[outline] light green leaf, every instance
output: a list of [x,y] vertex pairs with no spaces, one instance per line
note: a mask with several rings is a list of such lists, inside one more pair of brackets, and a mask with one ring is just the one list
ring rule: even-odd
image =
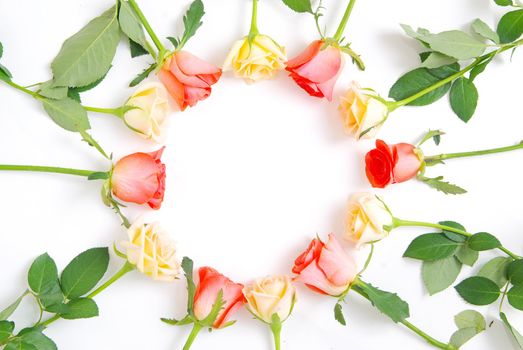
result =
[[500,39],[498,34],[488,26],[485,22],[478,18],[472,24],[472,28],[476,33],[485,38],[495,43],[499,43]]
[[113,60],[120,37],[120,32],[117,17],[117,6],[113,6],[101,15],[91,21],[77,33],[65,41],[59,53],[51,64],[54,78],[54,86],[80,87],[91,84],[104,76],[110,68]]
[[40,87],[39,94],[45,97],[58,100],[63,99],[67,97],[68,89],[67,87],[53,87],[54,82],[51,80],[40,85]]
[[506,276],[507,272],[507,268],[510,263],[512,259],[508,257],[495,257],[483,265],[479,272],[478,271],[478,276],[487,278],[491,280],[498,285],[499,288],[502,288],[507,282],[507,278]]
[[109,258],[108,248],[104,247],[105,248],[92,248],[80,254],[71,261],[62,272],[61,277],[61,283],[64,294],[68,299],[74,299],[82,296],[87,293],[96,286],[97,283],[101,280],[108,268]]
[[440,53],[438,52],[431,52],[426,59],[422,62],[421,67],[429,68],[437,68],[442,66],[451,64],[456,62],[456,59]]
[[461,77],[454,81],[449,94],[451,107],[455,113],[462,121],[467,122],[471,119],[476,109],[478,101],[478,92],[473,82],[467,78]]
[[57,100],[42,98],[41,100],[45,110],[54,122],[66,130],[76,132],[89,129],[90,125],[89,121],[87,117],[87,113],[83,107],[78,102],[68,98]]
[[202,19],[204,13],[205,15],[203,2],[200,0],[194,0],[190,6],[183,19],[185,29],[182,38],[180,42],[179,48],[183,47],[192,36],[194,36],[199,27],[203,24]]
[[15,327],[15,323],[10,321],[8,321],[2,320],[4,321],[0,321],[0,344],[2,343],[10,337],[11,337]]
[[501,245],[500,241],[494,236],[486,232],[481,232],[475,234],[469,238],[468,244],[471,249],[478,251],[482,251],[494,249],[500,247]]
[[504,6],[512,6],[513,4],[513,0],[494,0],[497,5]]
[[8,343],[3,350],[40,350],[40,349],[31,344],[23,342],[23,341],[19,339],[15,339],[14,341]]
[[456,258],[465,265],[472,266],[474,265],[479,257],[479,252],[474,250],[470,249],[468,245],[464,245],[460,247],[460,248],[456,253]]
[[462,264],[455,256],[450,256],[446,258],[434,261],[424,261],[422,265],[422,276],[424,284],[430,295],[433,295],[444,290],[453,284],[461,270]]
[[3,55],[3,45],[0,41],[0,59]]
[[28,283],[32,291],[37,294],[41,294],[43,291],[47,290],[58,282],[58,274],[57,267],[53,259],[46,253],[44,253],[35,259],[30,268],[28,274]]
[[128,86],[132,87],[136,86],[145,79],[156,69],[157,65],[156,63],[153,63],[146,69],[141,73],[136,76],[131,82]]
[[487,46],[486,44],[473,38],[473,37],[464,32],[456,30],[450,30],[452,31],[447,31],[436,34],[421,35],[421,40],[427,43],[433,50],[454,58],[461,60],[475,58],[483,54]]
[[523,310],[523,285],[521,284],[519,285],[513,286],[508,292],[507,294],[507,298],[510,304],[510,305],[519,310]]
[[73,300],[66,304],[66,311],[61,313],[60,316],[65,319],[74,319],[87,318],[98,317],[99,313],[98,307],[95,301],[89,298],[79,298]]
[[454,347],[459,348],[475,336],[477,333],[475,328],[461,328],[454,332],[451,337],[449,343],[454,346]]
[[334,310],[334,314],[335,320],[339,322],[341,325],[346,326],[346,321],[343,312],[343,308],[340,302],[339,302],[335,304]]
[[18,297],[15,301],[3,310],[0,313],[0,321],[7,320],[14,312],[18,307],[23,299],[28,293],[29,295],[29,291],[25,291],[22,295]]
[[381,312],[389,317],[396,323],[403,321],[410,316],[409,305],[396,294],[384,291],[381,290],[367,283],[360,283],[353,287],[357,290],[359,290],[369,298],[373,305]]
[[439,260],[454,255],[460,245],[460,244],[449,239],[440,233],[430,233],[421,235],[415,238],[410,244],[403,256],[406,257],[427,261]]
[[193,323],[194,321],[188,314],[187,316],[180,320],[174,319],[165,318],[161,318],[161,321],[169,325],[175,326],[179,326],[186,325]]
[[454,195],[467,193],[467,191],[459,186],[450,183],[442,180],[445,179],[441,176],[434,178],[430,178],[423,176],[418,176],[418,179],[422,181],[431,187],[445,194],[452,194]]
[[501,43],[509,43],[514,41],[518,39],[523,33],[523,9],[513,11],[509,12],[504,15],[499,22],[497,28],[497,32],[500,38]]
[[4,66],[0,64],[0,80],[9,81],[11,80],[12,76],[11,72]]
[[455,315],[454,320],[456,325],[459,329],[466,328],[474,328],[478,333],[484,331],[486,328],[486,322],[484,316],[480,313],[474,310],[465,310]]
[[500,312],[500,317],[508,331],[510,332],[520,349],[523,349],[523,336],[514,328],[512,326],[509,322],[506,316],[503,312]]
[[500,295],[500,291],[498,286],[494,282],[487,278],[483,277],[479,277],[475,276],[464,280],[459,284],[455,288],[461,297],[466,301],[474,305],[487,305],[492,303],[496,301]]
[[139,19],[136,15],[134,11],[126,0],[121,0],[118,18],[121,30],[132,42],[136,43],[143,48],[147,47],[147,41],[143,29],[143,27]]
[[294,11],[300,13],[313,13],[311,1],[309,0],[283,0],[284,4],[286,5]]
[[[447,230],[443,229],[442,232],[446,237],[456,242],[465,242],[467,239],[467,237],[463,235]],[[459,223],[454,221],[446,220],[448,221],[442,221],[438,222],[438,224],[449,227],[466,232],[467,231],[465,227]]]
[[523,259],[519,259],[511,262],[510,263],[507,268],[507,276],[511,283],[515,285],[518,285],[523,283]]

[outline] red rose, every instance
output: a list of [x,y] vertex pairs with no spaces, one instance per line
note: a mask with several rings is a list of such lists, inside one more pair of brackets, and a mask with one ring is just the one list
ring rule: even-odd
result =
[[369,181],[373,187],[379,188],[383,188],[390,184],[403,182],[412,179],[417,175],[422,164],[422,161],[416,152],[415,146],[405,143],[401,143],[390,146],[381,140],[376,140],[376,148],[368,152],[365,157],[366,167],[366,174]]

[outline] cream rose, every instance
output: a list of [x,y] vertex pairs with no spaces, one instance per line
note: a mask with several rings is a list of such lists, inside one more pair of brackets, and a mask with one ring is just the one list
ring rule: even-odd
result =
[[176,257],[176,250],[174,242],[170,239],[165,231],[161,229],[158,223],[145,224],[140,217],[128,230],[129,241],[123,242],[122,245],[125,249],[127,257],[129,263],[136,266],[138,270],[156,280],[165,281],[173,281],[178,277],[180,270],[180,265]]
[[171,109],[169,105],[167,92],[164,86],[159,83],[150,83],[140,86],[128,100],[125,105],[131,107],[137,107],[127,111],[124,115],[124,120],[127,126],[140,135],[146,138],[151,139],[159,143],[163,142],[164,136],[163,130],[165,121]]
[[224,64],[223,70],[228,71],[233,70],[237,76],[244,78],[247,82],[252,83],[260,80],[274,77],[277,72],[285,67],[286,57],[285,48],[281,47],[271,38],[265,35],[257,35],[249,41],[248,37],[238,41],[234,44]]
[[367,243],[378,241],[388,236],[389,232],[384,227],[393,223],[393,218],[382,202],[374,195],[370,193],[356,193],[349,200],[346,219],[345,234],[345,238],[356,243],[357,246]]
[[296,299],[296,290],[289,276],[284,275],[282,276],[272,276],[257,280],[250,285],[246,287],[242,290],[247,301],[247,307],[257,317],[268,324],[272,323],[273,314],[277,314],[282,322],[289,317]]
[[385,120],[389,112],[387,105],[372,96],[377,96],[373,91],[359,88],[361,87],[355,82],[352,82],[349,89],[341,99],[339,109],[346,131],[357,138],[364,132],[368,130],[361,138],[373,138],[377,133],[382,124],[379,124]]

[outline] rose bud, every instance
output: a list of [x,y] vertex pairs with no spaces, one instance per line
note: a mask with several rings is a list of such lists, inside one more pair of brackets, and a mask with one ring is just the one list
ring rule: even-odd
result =
[[375,195],[368,193],[358,193],[351,196],[348,204],[345,228],[345,238],[353,242],[358,246],[364,244],[378,241],[388,236],[389,232],[385,226],[393,225],[393,217],[382,202]]
[[112,191],[115,196],[123,201],[141,204],[147,203],[152,209],[160,209],[164,197],[165,187],[166,167],[160,160],[164,147],[157,151],[149,153],[142,153],[140,152],[129,155],[119,160],[113,168],[111,180]]
[[318,40],[310,44],[301,54],[287,62],[286,70],[290,72],[290,77],[311,96],[320,97],[324,97],[331,102],[333,93],[334,86],[342,69],[344,64],[344,60],[340,49],[331,45],[325,46],[325,42]]
[[316,292],[333,296],[339,296],[345,292],[356,278],[358,273],[355,260],[344,251],[333,234],[330,234],[327,243],[323,243],[320,239],[316,238],[310,244],[307,250],[300,255],[295,261],[292,272],[296,274],[295,281],[300,281]]
[[173,281],[178,277],[180,269],[180,265],[176,257],[176,248],[174,242],[170,239],[165,231],[161,229],[158,223],[145,224],[140,217],[128,230],[129,241],[122,242],[122,245],[126,251],[127,259],[130,264],[135,265],[138,270],[148,276],[156,280],[163,281]]
[[184,110],[189,106],[194,106],[198,101],[206,99],[211,94],[211,86],[217,82],[221,76],[221,69],[185,51],[177,51],[166,60],[158,75],[160,79],[178,106],[180,110]]
[[388,116],[389,111],[387,105],[378,99],[376,93],[369,89],[361,89],[357,83],[353,82],[345,95],[341,97],[341,101],[339,107],[340,114],[344,124],[345,130],[350,134],[357,138],[373,138],[377,133],[382,124]]
[[246,302],[242,292],[244,285],[232,282],[231,280],[210,267],[203,267],[199,269],[199,283],[194,298],[194,315],[200,321],[205,319],[210,313],[214,304],[216,303],[218,296],[221,290],[224,305],[213,324],[213,328],[220,328],[226,324],[231,315],[235,312]]
[[265,35],[257,35],[252,38],[248,37],[238,41],[234,44],[224,64],[224,71],[233,70],[237,76],[245,79],[249,84],[263,79],[273,78],[277,72],[285,67],[286,56],[285,49],[277,44],[273,39]]
[[366,174],[369,181],[374,188],[383,188],[390,184],[404,182],[416,177],[422,165],[423,161],[418,154],[415,146],[405,143],[401,143],[389,146],[383,140],[376,140],[376,148],[368,152],[365,157],[366,169]]
[[124,106],[136,108],[129,109],[124,115],[123,119],[126,125],[141,136],[147,139],[151,139],[159,143],[163,142],[164,136],[163,127],[170,110],[167,91],[163,85],[159,83],[150,83],[140,86],[128,100]]
[[293,308],[296,298],[296,290],[289,276],[284,275],[282,276],[272,276],[257,280],[243,289],[243,293],[247,301],[247,307],[251,313],[264,322],[271,324],[273,319],[273,315],[277,314],[281,323],[288,318]]

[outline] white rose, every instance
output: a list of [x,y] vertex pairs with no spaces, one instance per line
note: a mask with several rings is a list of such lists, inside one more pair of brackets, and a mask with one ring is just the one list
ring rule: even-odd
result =
[[124,121],[129,128],[146,138],[151,139],[159,143],[163,142],[164,134],[163,130],[166,119],[171,110],[168,101],[168,94],[164,86],[159,83],[149,83],[140,86],[128,100],[125,105],[135,107],[124,114]]
[[393,218],[382,202],[374,195],[370,193],[356,193],[349,199],[345,227],[345,238],[356,243],[357,247],[367,243],[378,241],[388,236],[389,232],[384,227],[393,223]]

